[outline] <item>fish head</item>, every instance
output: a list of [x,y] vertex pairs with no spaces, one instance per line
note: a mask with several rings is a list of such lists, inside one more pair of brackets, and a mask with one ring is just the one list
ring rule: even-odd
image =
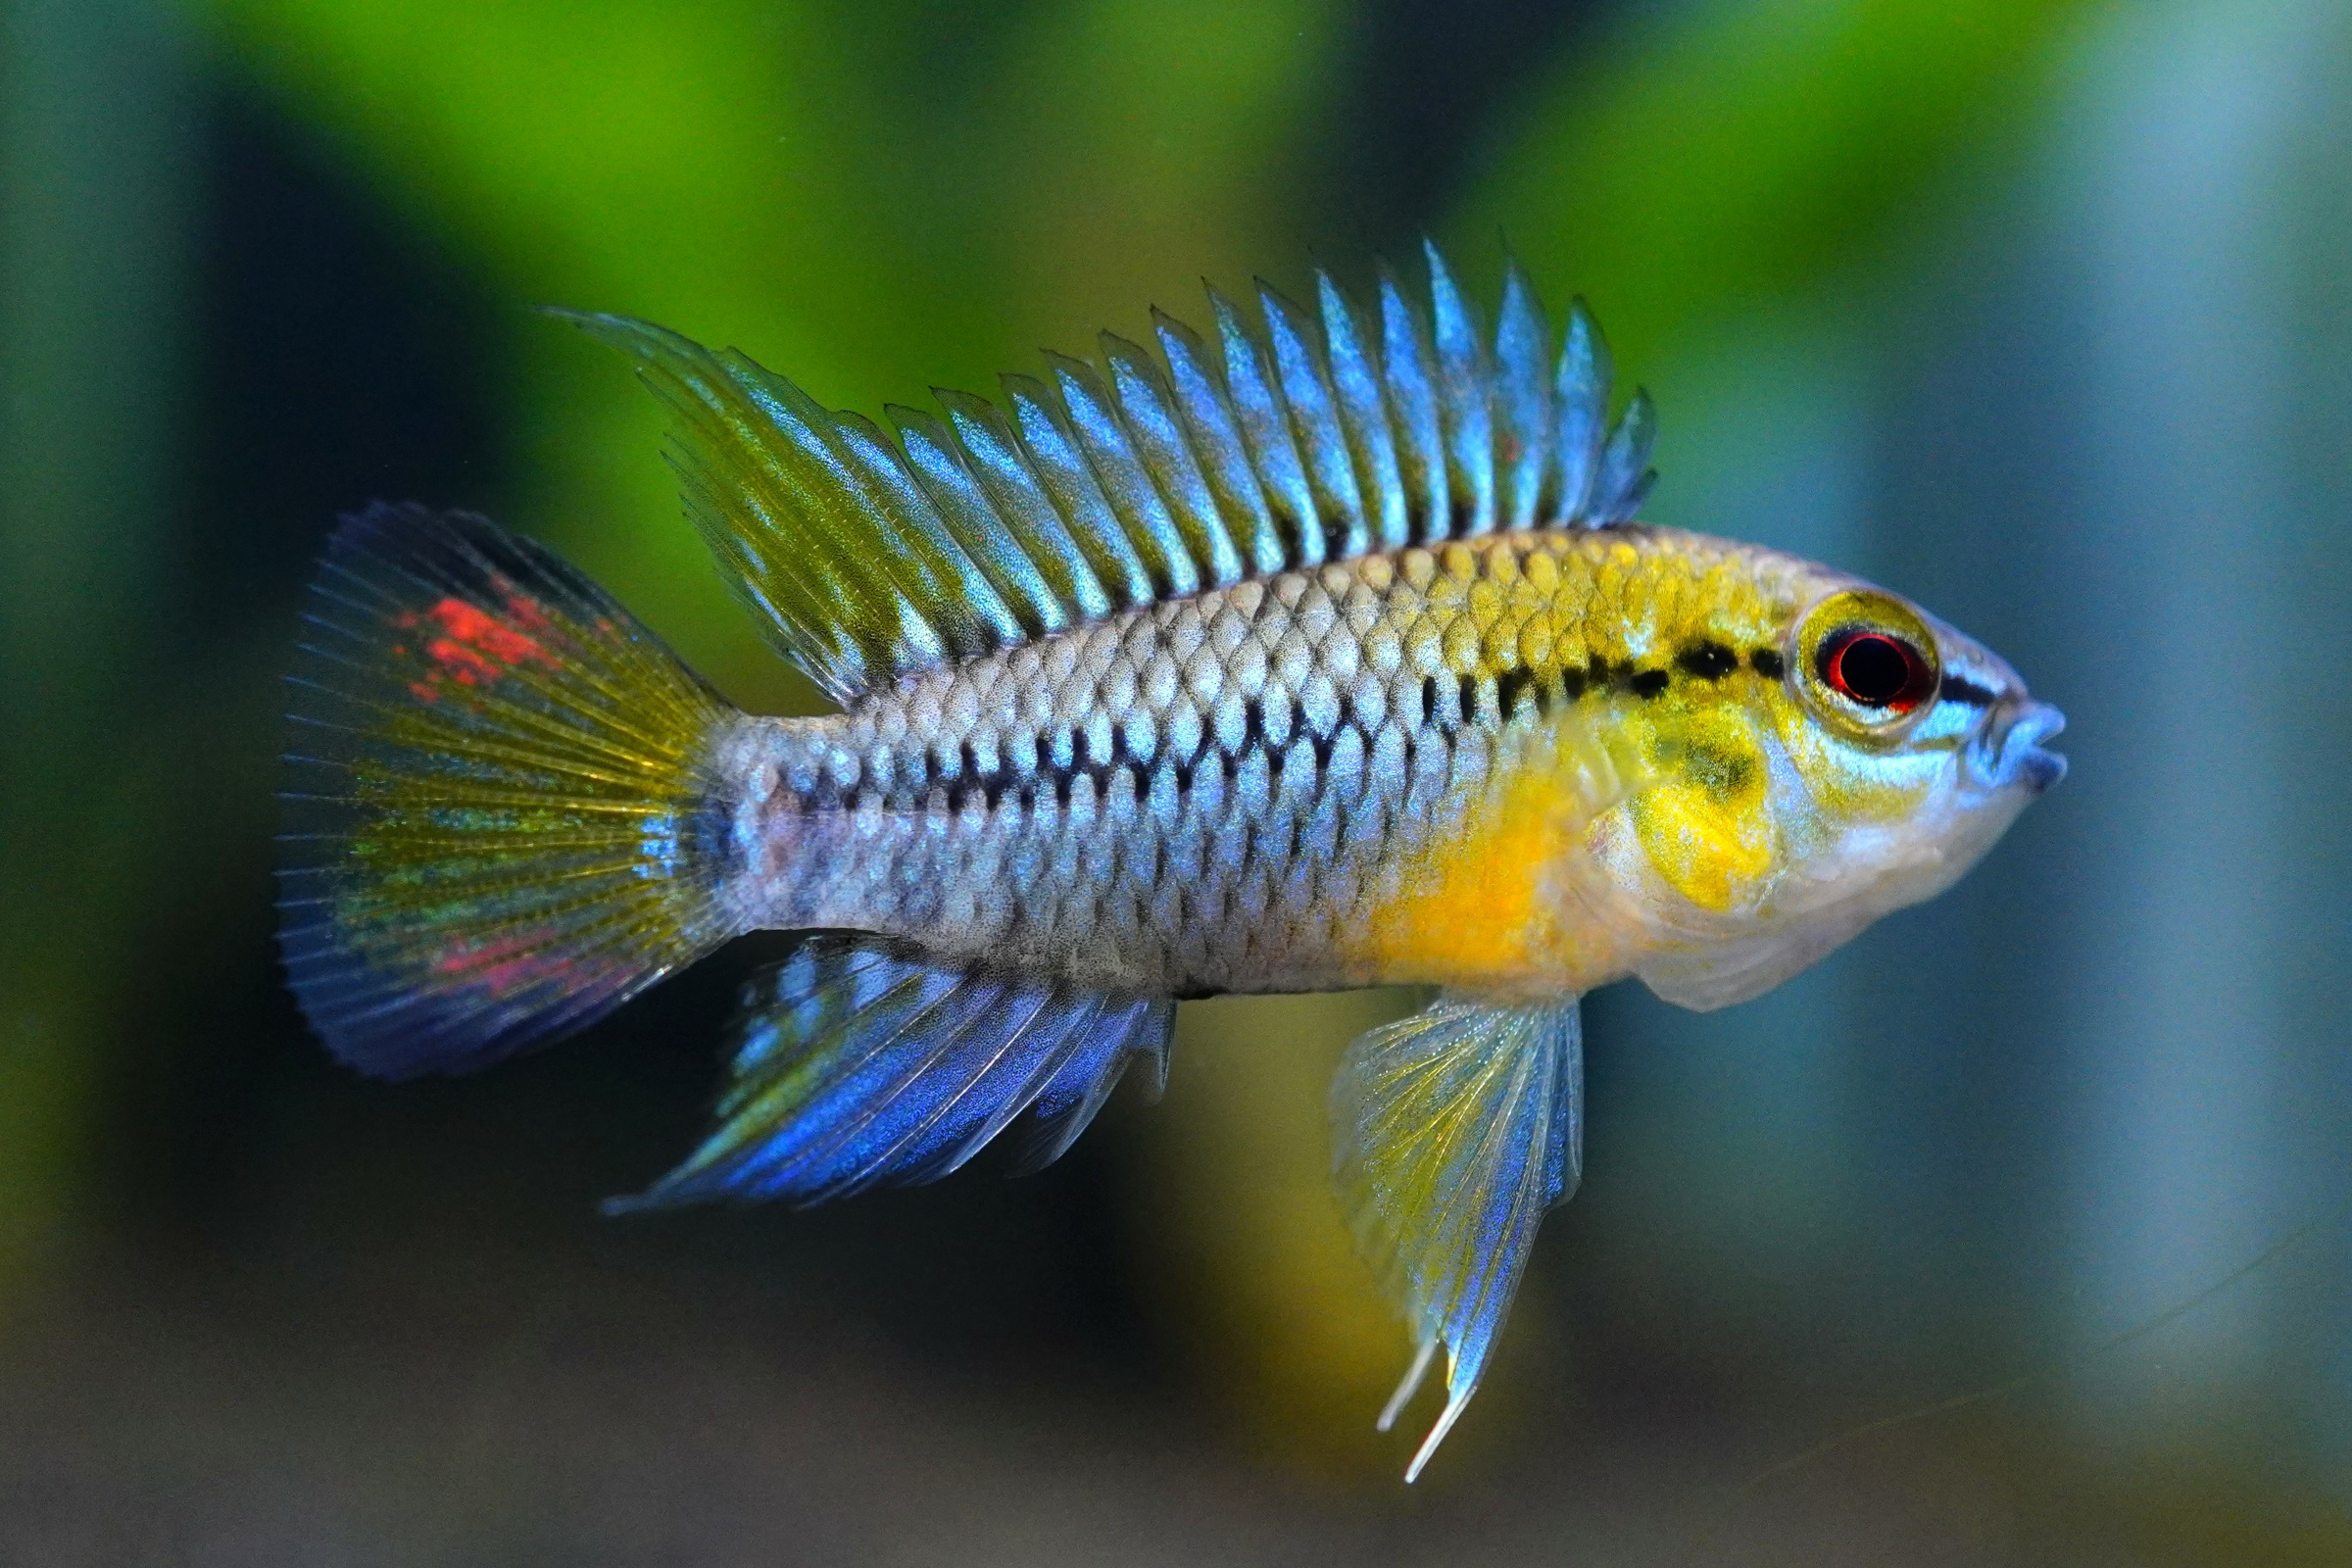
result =
[[1760,619],[1750,608],[1751,679],[1679,683],[1654,706],[1642,746],[1647,783],[1596,827],[1592,848],[1618,887],[1641,906],[1650,939],[1633,970],[1667,1001],[1704,1009],[1755,996],[1809,965],[1887,912],[1939,894],[1979,859],[2031,802],[2065,776],[2065,759],[2045,746],[2065,722],[1999,656],[1896,594],[1782,557]]

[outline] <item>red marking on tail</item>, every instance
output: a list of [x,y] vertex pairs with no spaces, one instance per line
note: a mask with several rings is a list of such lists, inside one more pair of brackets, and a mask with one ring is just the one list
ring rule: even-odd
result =
[[549,934],[537,929],[489,938],[455,949],[432,965],[438,974],[479,985],[495,997],[507,995],[529,984],[561,973],[569,966],[562,956],[544,950]]
[[[535,637],[483,609],[450,595],[423,612],[404,612],[392,621],[399,630],[415,630],[429,625],[440,632],[423,643],[422,653],[437,665],[423,680],[411,683],[411,689],[421,701],[436,701],[444,683],[469,688],[489,685],[514,668],[529,663],[555,670],[561,663]],[[510,616],[542,633],[556,630],[556,623],[536,602],[518,593],[508,593],[506,604]],[[394,653],[405,653],[405,645],[395,644]]]

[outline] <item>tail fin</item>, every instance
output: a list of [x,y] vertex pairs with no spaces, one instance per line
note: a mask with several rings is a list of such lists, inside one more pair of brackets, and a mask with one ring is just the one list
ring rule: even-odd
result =
[[721,893],[729,821],[710,759],[736,713],[601,589],[552,554],[474,515],[378,505],[336,530],[312,590],[292,703],[289,787],[283,798],[281,945],[295,994],[312,1024],[346,1063],[385,1078],[466,1070],[583,1026],[736,933]]

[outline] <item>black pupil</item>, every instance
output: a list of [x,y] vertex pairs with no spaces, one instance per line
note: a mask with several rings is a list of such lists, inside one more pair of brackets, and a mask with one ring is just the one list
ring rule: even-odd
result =
[[1884,707],[1903,697],[1912,680],[1911,660],[1906,651],[1895,639],[1882,634],[1866,633],[1853,637],[1833,653],[1835,666],[1832,682],[1853,700],[1868,707]]

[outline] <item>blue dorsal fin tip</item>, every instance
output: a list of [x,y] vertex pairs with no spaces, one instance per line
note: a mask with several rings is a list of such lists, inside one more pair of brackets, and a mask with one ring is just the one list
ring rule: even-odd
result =
[[1435,244],[1425,239],[1424,244],[1430,278],[1430,288],[1435,333],[1442,359],[1449,354],[1475,355],[1479,334],[1468,303],[1461,294]]

